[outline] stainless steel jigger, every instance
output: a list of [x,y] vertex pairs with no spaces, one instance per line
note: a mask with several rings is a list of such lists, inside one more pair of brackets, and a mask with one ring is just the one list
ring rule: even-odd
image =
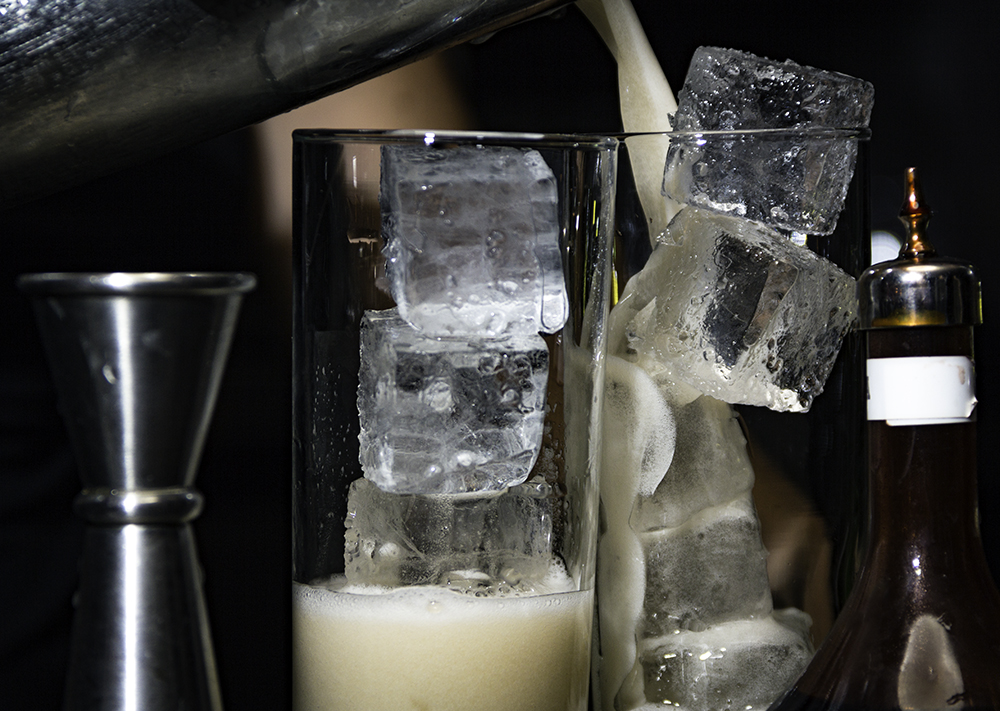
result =
[[19,287],[31,296],[84,486],[73,507],[87,522],[65,703],[68,710],[169,711],[220,710],[221,702],[190,521],[199,514],[204,500],[192,485],[243,295],[255,286],[255,277],[247,274],[111,274],[32,274],[19,278]]

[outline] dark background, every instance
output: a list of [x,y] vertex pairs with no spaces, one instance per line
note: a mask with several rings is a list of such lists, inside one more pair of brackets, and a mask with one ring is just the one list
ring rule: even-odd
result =
[[[229,709],[282,709],[288,706],[289,655],[288,638],[290,439],[290,263],[260,235],[254,150],[248,132],[239,132],[0,215],[0,610],[0,709],[58,709],[67,653],[81,524],[70,506],[79,486],[27,302],[13,289],[15,275],[29,271],[198,270],[251,270],[259,275],[261,285],[246,300],[197,482],[208,502],[196,529],[224,701]],[[940,252],[976,263],[984,286],[984,326],[977,331],[981,527],[995,577],[1000,575],[1000,484],[996,480],[998,454],[990,445],[998,420],[998,266],[995,258],[998,148],[994,114],[1000,83],[990,51],[1000,12],[992,3],[870,2],[809,3],[720,1],[712,4],[633,0],[671,86],[679,90],[693,49],[701,45],[725,46],[863,77],[876,86],[871,147],[872,226],[902,233],[896,216],[902,199],[902,174],[907,165],[919,166],[934,216],[929,233]],[[504,30],[482,44],[458,47],[446,53],[480,129],[502,130],[618,132],[619,128],[615,66],[597,36],[575,8]]]

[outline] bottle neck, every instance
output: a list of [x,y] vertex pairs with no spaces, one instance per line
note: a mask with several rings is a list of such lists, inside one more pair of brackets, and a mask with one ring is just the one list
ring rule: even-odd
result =
[[[886,711],[911,708],[957,708],[1000,708],[993,692],[1000,655],[1000,597],[993,585],[979,539],[976,500],[975,422],[892,426],[882,420],[869,420],[870,527],[867,555],[849,598],[834,625],[781,711],[824,709]],[[868,331],[868,358],[920,358],[937,355],[973,357],[971,327],[911,327]],[[916,378],[902,386],[910,395],[925,382]],[[869,393],[877,391],[879,385],[869,382]]]
[[[976,429],[974,415],[967,422],[950,424],[892,425],[880,420],[869,421],[869,493],[871,513],[868,550],[863,575],[879,577],[883,584],[902,584],[908,594],[916,594],[941,580],[954,580],[985,568],[978,530],[976,468]],[[934,356],[973,356],[972,327],[921,327],[875,330],[868,333],[868,359]],[[911,387],[918,388],[922,385],[915,381]]]
[[870,440],[869,494],[871,511],[868,554],[865,568],[875,567],[883,571],[889,565],[902,566],[908,578],[925,583],[934,576],[951,575],[969,568],[968,556],[972,552],[981,557],[981,545],[978,532],[975,445],[975,423],[959,424],[891,427],[882,422],[870,422],[869,426]]

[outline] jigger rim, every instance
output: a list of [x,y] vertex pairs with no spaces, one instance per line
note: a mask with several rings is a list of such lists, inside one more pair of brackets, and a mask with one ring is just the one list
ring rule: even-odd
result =
[[211,295],[241,293],[252,290],[256,285],[256,278],[253,274],[244,272],[108,272],[98,273],[46,272],[20,275],[17,280],[18,289],[28,294],[51,295],[114,295],[131,294],[154,295]]

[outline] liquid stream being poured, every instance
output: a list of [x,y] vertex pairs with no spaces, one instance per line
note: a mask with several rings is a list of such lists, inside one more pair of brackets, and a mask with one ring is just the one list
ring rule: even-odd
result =
[[[648,133],[667,132],[671,130],[669,118],[677,109],[677,102],[629,0],[579,0],[577,4],[601,36],[617,62],[620,105],[623,127],[625,133]],[[629,153],[638,196],[648,221],[652,242],[663,232],[677,208],[660,193],[669,139],[663,135],[644,143],[644,150]]]
[[[633,315],[625,303],[613,310],[609,319],[609,348],[604,419],[604,453],[601,479],[602,509],[607,524],[598,548],[598,587],[600,654],[594,705],[604,711],[643,708],[659,705],[647,698],[638,631],[644,610],[647,580],[646,560],[641,537],[630,524],[638,500],[651,496],[671,464],[676,445],[672,409],[693,401],[701,395],[682,383],[674,382],[662,393],[640,366],[623,360],[624,330]],[[677,103],[629,0],[578,0],[577,4],[597,30],[617,61],[622,122],[625,133],[666,133],[672,129],[669,118],[677,109]],[[639,201],[646,217],[651,241],[654,247],[679,207],[661,193],[669,139],[665,134],[642,139],[641,149],[628,151]],[[768,643],[756,635],[774,635],[767,625],[782,628],[768,615],[747,625],[748,638],[731,641],[753,645]],[[734,466],[745,471],[749,487],[754,477],[742,434],[732,431]],[[730,408],[719,402],[720,431],[733,422]],[[646,466],[652,450],[658,453],[655,471]],[[802,654],[811,654],[811,648],[803,638]],[[668,684],[673,690],[685,683],[676,679]],[[640,432],[658,428],[643,440]],[[741,488],[734,496],[751,496]],[[698,693],[680,692],[691,699]]]

